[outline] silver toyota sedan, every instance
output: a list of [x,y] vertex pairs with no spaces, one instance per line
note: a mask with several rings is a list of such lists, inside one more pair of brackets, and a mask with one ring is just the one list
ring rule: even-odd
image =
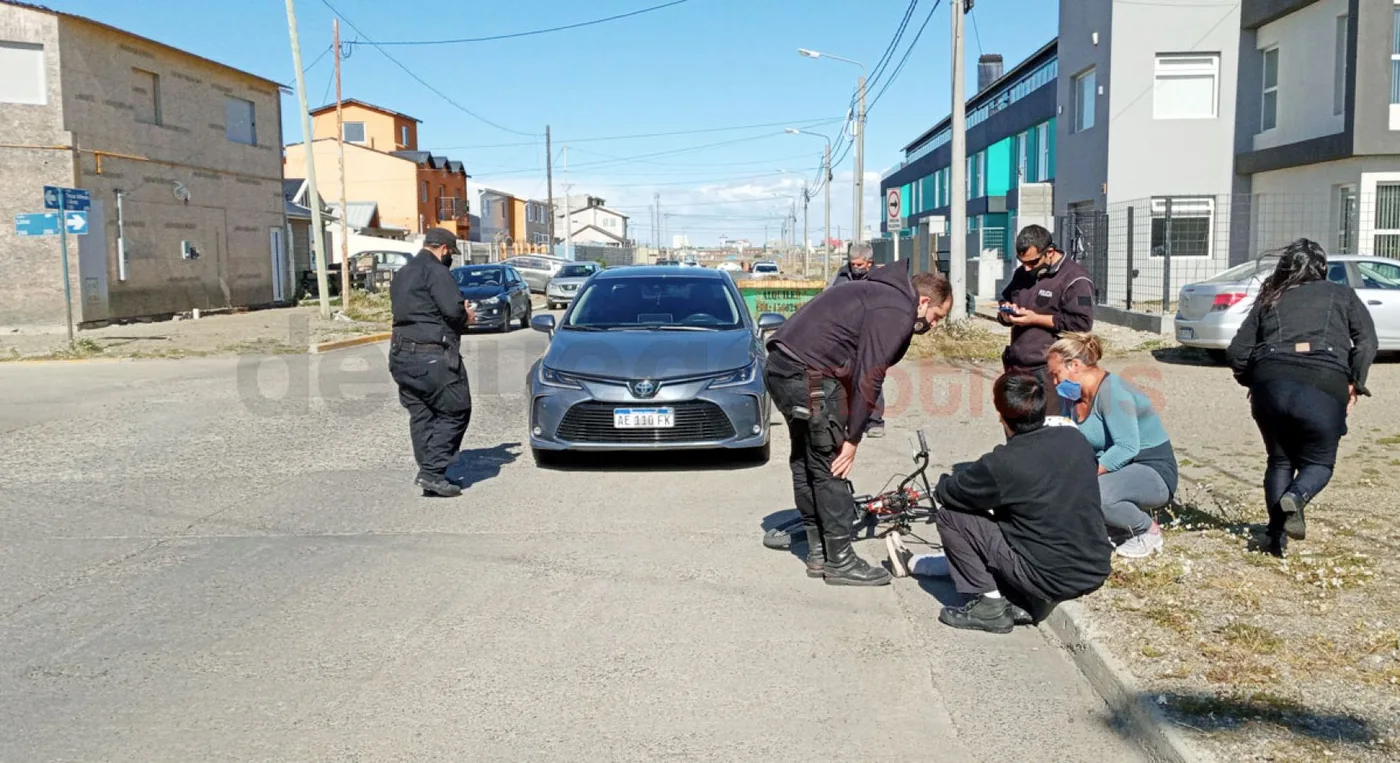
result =
[[783,323],[783,315],[764,314],[754,321],[732,279],[720,271],[656,266],[635,266],[604,270],[589,278],[559,322],[549,314],[534,317],[532,327],[551,336],[546,351],[530,370],[528,381],[530,446],[537,463],[548,464],[553,456],[566,451],[730,450],[761,463],[769,459],[770,404],[763,376],[765,334]]
[[548,309],[552,310],[567,306],[577,294],[579,288],[594,274],[603,269],[597,262],[575,262],[564,265],[549,281],[545,291]]
[[[1204,281],[1186,285],[1181,289],[1175,323],[1176,340],[1184,346],[1204,349],[1218,360],[1223,360],[1225,351],[1249,313],[1261,286],[1277,266],[1277,257],[1263,257],[1228,269]],[[1328,280],[1352,286],[1373,316],[1381,351],[1400,350],[1400,262],[1387,258],[1362,255],[1337,255],[1328,257]]]

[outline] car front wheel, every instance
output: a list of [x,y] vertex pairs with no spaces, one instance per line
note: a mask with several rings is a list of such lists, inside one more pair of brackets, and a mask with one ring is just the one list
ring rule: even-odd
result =
[[524,313],[519,322],[519,327],[522,329],[528,329],[532,315],[532,304],[527,302]]

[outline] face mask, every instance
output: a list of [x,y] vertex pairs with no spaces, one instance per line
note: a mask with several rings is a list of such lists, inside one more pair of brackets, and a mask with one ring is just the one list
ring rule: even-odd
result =
[[922,317],[917,318],[913,331],[915,335],[922,335],[928,333],[932,328],[932,324],[926,319]]
[[1080,383],[1068,380],[1065,380],[1056,385],[1056,391],[1059,397],[1067,401],[1074,402],[1080,401],[1082,394],[1082,388]]

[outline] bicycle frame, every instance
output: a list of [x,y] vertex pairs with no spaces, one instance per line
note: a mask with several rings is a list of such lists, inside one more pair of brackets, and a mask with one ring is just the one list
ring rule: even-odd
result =
[[853,495],[858,526],[873,521],[875,528],[874,537],[882,538],[894,531],[921,540],[911,532],[912,524],[920,521],[933,525],[937,502],[927,476],[930,455],[924,432],[920,429],[917,433],[919,449],[913,457],[917,467],[893,489],[876,495]]

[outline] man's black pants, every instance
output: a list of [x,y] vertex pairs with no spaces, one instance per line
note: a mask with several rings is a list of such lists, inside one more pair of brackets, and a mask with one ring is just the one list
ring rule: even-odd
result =
[[[789,465],[792,474],[795,504],[807,529],[817,530],[824,537],[850,537],[853,531],[854,515],[851,492],[847,483],[831,474],[832,462],[844,436],[838,406],[840,388],[834,380],[824,380],[821,387],[809,384],[808,369],[801,363],[774,348],[768,355],[766,379],[769,392],[787,424],[790,443]],[[795,412],[802,407],[810,412],[805,420]]]
[[1285,493],[1291,491],[1310,502],[1326,487],[1333,475],[1340,440],[1347,432],[1347,416],[1345,403],[1313,385],[1287,379],[1275,379],[1252,385],[1250,397],[1252,413],[1265,443],[1267,458],[1264,486],[1270,521],[1268,530],[1271,538],[1281,536],[1285,519],[1278,503]]
[[400,403],[409,411],[411,438],[420,478],[441,481],[445,479],[446,471],[456,458],[470,421],[472,403],[468,376],[462,364],[459,348],[397,343],[391,349],[389,361],[390,374],[398,386]]
[[1052,600],[1032,582],[1027,574],[1025,561],[1011,548],[997,523],[988,515],[960,512],[943,508],[938,510],[935,519],[956,591],[968,596],[982,595],[997,590],[1019,605],[1026,601],[1048,604]]

